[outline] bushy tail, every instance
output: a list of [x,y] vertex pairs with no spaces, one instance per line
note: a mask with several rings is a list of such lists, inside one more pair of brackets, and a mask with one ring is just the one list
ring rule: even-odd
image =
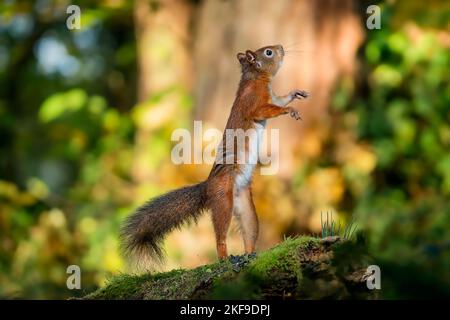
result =
[[206,197],[206,183],[203,182],[198,184],[177,189],[153,199],[152,199],[138,209],[126,219],[121,229],[121,242],[126,255],[136,259],[141,263],[150,261],[160,263],[164,261],[164,251],[162,247],[165,235],[174,229],[178,228],[191,221],[197,221],[197,219],[205,209]]

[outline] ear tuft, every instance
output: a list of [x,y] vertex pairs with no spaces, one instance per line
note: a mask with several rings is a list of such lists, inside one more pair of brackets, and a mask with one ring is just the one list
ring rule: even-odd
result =
[[248,62],[253,63],[255,61],[256,57],[255,53],[250,50],[247,50],[246,53],[246,55]]
[[245,62],[246,58],[246,54],[242,53],[238,53],[237,56],[237,58],[239,61],[241,63]]

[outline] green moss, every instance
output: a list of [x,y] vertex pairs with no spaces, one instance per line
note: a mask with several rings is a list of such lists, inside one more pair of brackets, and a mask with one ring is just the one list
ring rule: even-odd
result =
[[90,294],[85,297],[87,299],[139,299],[140,297],[139,292],[142,286],[142,284],[152,279],[152,276],[148,274],[140,275],[133,275],[121,274],[110,279],[106,286]]
[[189,270],[178,269],[163,273],[138,275],[128,275],[124,274],[117,276],[111,278],[104,287],[86,296],[85,299],[187,299],[193,296],[201,298],[212,283],[214,279],[219,277],[224,273],[232,270],[232,264],[226,261],[203,266]]
[[191,270],[179,270],[175,273],[171,272],[157,275],[153,280],[144,285],[144,299],[179,299],[202,298],[208,291],[214,279],[231,269],[231,265],[225,262],[202,266]]
[[269,250],[261,253],[250,267],[249,272],[258,277],[267,278],[273,276],[273,270],[292,271],[294,267],[298,267],[299,262],[298,259],[297,251],[313,243],[318,243],[320,239],[309,237],[300,237],[296,238],[289,238],[280,244]]

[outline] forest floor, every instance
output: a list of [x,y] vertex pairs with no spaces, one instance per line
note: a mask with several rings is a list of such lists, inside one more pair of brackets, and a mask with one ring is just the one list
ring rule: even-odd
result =
[[366,281],[368,275],[366,271],[370,263],[364,246],[355,241],[342,240],[338,237],[330,237],[322,239],[307,237],[289,238],[267,251],[252,255],[232,256],[227,260],[187,270],[180,269],[162,273],[137,275],[121,275],[111,278],[105,286],[84,297],[84,299],[373,299],[377,298],[376,294],[367,288]]

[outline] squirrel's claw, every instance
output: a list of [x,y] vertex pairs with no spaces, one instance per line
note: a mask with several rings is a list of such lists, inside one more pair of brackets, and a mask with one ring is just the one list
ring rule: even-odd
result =
[[294,93],[294,97],[298,99],[305,99],[309,97],[310,95],[311,94],[306,91],[302,90],[296,90]]
[[302,120],[302,119],[298,111],[292,108],[289,111],[290,116],[296,120],[300,120],[298,119]]

